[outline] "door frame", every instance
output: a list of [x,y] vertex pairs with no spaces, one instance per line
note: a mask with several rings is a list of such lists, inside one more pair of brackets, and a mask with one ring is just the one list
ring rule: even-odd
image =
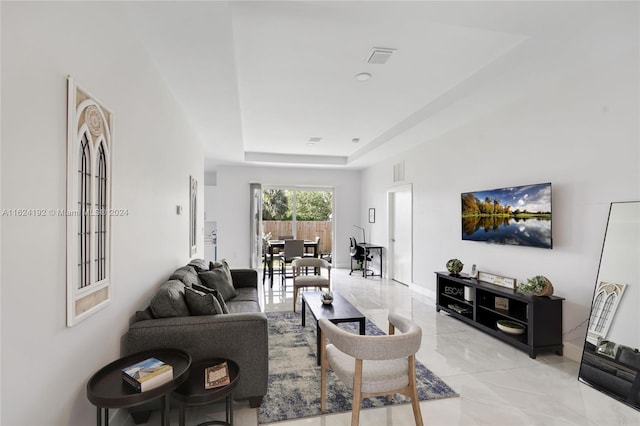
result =
[[394,203],[395,201],[394,194],[398,192],[409,192],[411,205],[410,214],[410,221],[409,225],[410,229],[410,236],[409,240],[410,248],[410,283],[402,283],[410,286],[413,282],[413,257],[414,253],[413,248],[413,198],[412,183],[392,187],[387,189],[387,234],[388,238],[387,245],[388,249],[387,256],[387,279],[393,279],[395,266],[394,263],[394,245],[392,242],[392,233],[394,217]]

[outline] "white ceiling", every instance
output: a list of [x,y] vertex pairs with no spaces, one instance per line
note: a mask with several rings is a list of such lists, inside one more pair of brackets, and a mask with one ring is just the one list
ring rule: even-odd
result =
[[[125,3],[125,14],[205,146],[206,170],[214,170],[217,164],[288,164],[351,168],[361,168],[433,138],[562,79],[569,78],[578,68],[603,63],[630,49],[639,49],[638,2],[452,1],[279,1],[173,1]],[[373,47],[397,49],[385,66],[366,62]],[[364,71],[373,75],[369,82],[356,81],[355,75]],[[323,138],[311,146],[309,138]]]

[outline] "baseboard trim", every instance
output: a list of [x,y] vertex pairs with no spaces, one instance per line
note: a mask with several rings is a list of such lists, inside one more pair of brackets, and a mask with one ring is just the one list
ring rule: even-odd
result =
[[413,283],[409,283],[409,288],[417,293],[418,293],[433,300],[435,302],[436,298],[436,294],[435,291],[417,285]]
[[583,346],[571,342],[565,341],[563,344],[563,356],[567,358],[577,362],[581,362],[583,350]]

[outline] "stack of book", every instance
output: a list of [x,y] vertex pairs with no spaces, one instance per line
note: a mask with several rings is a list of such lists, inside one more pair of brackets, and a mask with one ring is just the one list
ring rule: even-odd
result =
[[123,381],[132,387],[138,392],[143,392],[157,387],[172,380],[173,380],[173,367],[156,358],[149,358],[142,361],[122,369],[122,373]]

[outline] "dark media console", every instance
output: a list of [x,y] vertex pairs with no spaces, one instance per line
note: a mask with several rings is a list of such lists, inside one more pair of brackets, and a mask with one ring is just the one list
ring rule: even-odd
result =
[[[554,296],[544,297],[518,293],[514,290],[479,281],[465,276],[453,276],[445,272],[437,272],[436,303],[436,311],[444,311],[456,318],[528,353],[531,358],[535,358],[539,352],[553,352],[562,356],[562,304],[563,298]],[[500,320],[507,320],[524,326],[524,334],[510,334],[499,329],[496,323]]]

